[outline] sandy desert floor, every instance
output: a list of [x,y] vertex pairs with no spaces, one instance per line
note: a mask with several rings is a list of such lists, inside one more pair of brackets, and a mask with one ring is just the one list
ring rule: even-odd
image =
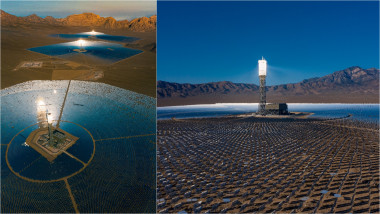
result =
[[[2,27],[1,34],[1,88],[5,88],[16,84],[30,80],[59,80],[66,79],[96,81],[105,83],[147,95],[152,97],[156,97],[156,32],[144,32],[140,33],[123,30],[93,29],[96,31],[112,35],[133,36],[141,39],[130,44],[122,44],[126,47],[142,50],[144,52],[137,55],[123,60],[113,64],[100,66],[83,64],[49,56],[27,50],[30,48],[66,42],[71,41],[64,39],[50,36],[48,35],[63,33],[69,34],[92,31],[92,28],[86,27],[55,27],[39,25],[34,26]],[[42,68],[24,68],[20,67],[21,63],[29,61],[38,61],[43,62]]]
[[214,212],[219,213],[230,212],[234,213],[249,212],[269,213],[274,212],[288,213],[297,212],[309,213],[313,212],[322,213],[379,213],[379,136],[378,125],[352,121],[347,119],[329,120],[290,118],[225,118],[174,120],[158,120],[157,193],[158,212]]

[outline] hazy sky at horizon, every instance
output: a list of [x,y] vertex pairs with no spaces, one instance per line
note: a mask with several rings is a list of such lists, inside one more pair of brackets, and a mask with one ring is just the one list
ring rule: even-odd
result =
[[369,2],[350,1],[342,2],[303,2],[299,1],[285,2],[251,2],[247,1],[239,2],[170,2],[158,1],[157,52],[157,79],[167,81],[183,83],[200,83],[220,81],[227,81],[258,84],[258,69],[257,62],[263,55],[268,61],[267,85],[299,82],[306,78],[319,77],[353,66],[359,66],[363,68],[379,68],[379,2],[375,1]]
[[52,16],[56,18],[63,18],[69,15],[87,12],[91,12],[104,17],[113,17],[118,20],[132,19],[144,16],[151,16],[157,14],[156,8],[157,2],[155,1],[116,1],[112,0],[106,1],[83,0],[79,1],[66,0],[60,1],[26,1],[15,0],[11,1],[1,1],[1,9],[8,13],[18,16],[27,16],[32,14],[36,14],[41,17]]

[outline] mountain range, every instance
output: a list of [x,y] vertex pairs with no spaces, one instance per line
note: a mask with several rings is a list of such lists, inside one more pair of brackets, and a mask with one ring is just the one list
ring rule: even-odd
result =
[[118,21],[111,17],[102,17],[93,13],[88,13],[76,14],[70,15],[65,18],[56,18],[49,16],[42,18],[34,14],[24,17],[20,17],[4,12],[6,11],[1,10],[1,25],[4,26],[36,25],[45,24],[43,25],[64,26],[81,26],[96,27],[100,27],[108,29],[126,29],[137,32],[144,32],[157,30],[156,29],[157,16],[145,17],[136,18],[132,20],[124,20]]
[[[357,66],[353,66],[322,77],[310,78],[297,83],[293,83],[270,86],[266,86],[267,96],[267,102],[311,103],[379,103],[379,69],[373,68],[367,69],[363,69]],[[259,102],[259,86],[254,84],[234,83],[227,81],[198,84],[194,84],[186,83],[182,84],[162,81],[157,81],[157,90],[158,106],[184,105],[199,104],[224,103],[255,103]]]

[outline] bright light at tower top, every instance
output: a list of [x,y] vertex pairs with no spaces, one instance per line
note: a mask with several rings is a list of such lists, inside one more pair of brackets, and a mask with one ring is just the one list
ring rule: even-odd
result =
[[267,68],[267,62],[262,56],[262,59],[260,60],[258,60],[259,66],[259,76],[266,76]]
[[36,100],[37,106],[37,107],[44,106],[45,106],[45,103],[43,98],[39,98]]
[[81,39],[77,41],[78,45],[82,47],[84,44],[85,46],[85,41]]

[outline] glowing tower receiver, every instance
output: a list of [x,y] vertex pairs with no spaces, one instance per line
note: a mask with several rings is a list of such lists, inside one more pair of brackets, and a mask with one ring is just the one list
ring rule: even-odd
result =
[[262,59],[260,60],[258,60],[259,66],[259,76],[266,76],[267,68],[267,62],[262,56]]
[[259,68],[260,87],[259,89],[260,97],[260,101],[258,111],[259,114],[264,115],[265,115],[266,97],[266,92],[265,88],[266,82],[267,62],[262,56],[262,60],[258,60]]
[[80,52],[84,52],[88,51],[86,50],[82,47],[86,45],[86,41],[82,39],[80,39],[76,41],[77,45],[81,46],[80,47],[80,49],[74,49],[74,51],[78,52],[82,53]]
[[78,42],[80,46],[81,49],[83,49],[83,45],[85,44],[85,41],[81,39],[79,40],[78,41]]

